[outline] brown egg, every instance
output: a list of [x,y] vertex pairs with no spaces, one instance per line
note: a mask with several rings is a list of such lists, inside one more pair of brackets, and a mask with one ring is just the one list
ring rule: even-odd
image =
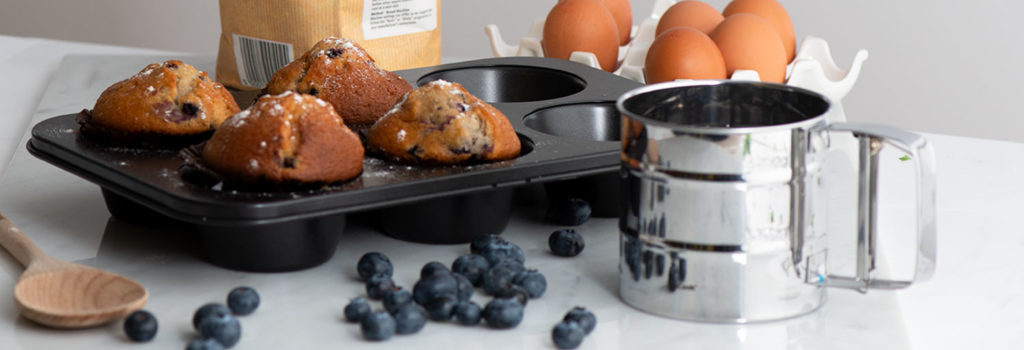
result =
[[612,15],[616,22],[619,36],[619,45],[625,45],[629,42],[632,26],[633,17],[629,0],[602,0],[603,3]]
[[724,18],[720,12],[710,5],[704,2],[695,0],[687,0],[676,3],[664,12],[659,20],[656,32],[656,36],[670,29],[677,27],[690,27],[701,31],[707,34],[711,33],[714,29]]
[[754,70],[758,72],[761,81],[783,83],[787,64],[785,50],[781,40],[773,27],[769,22],[758,16],[746,13],[740,13],[726,17],[710,35],[711,39],[717,44],[725,61],[727,73],[730,77],[737,70]]
[[786,50],[786,61],[790,62],[795,55],[796,43],[794,29],[791,19],[784,7],[775,0],[735,0],[728,4],[723,11],[723,15],[727,17],[739,13],[749,13],[757,15],[765,19],[773,25],[782,40]]
[[715,42],[706,34],[696,29],[688,27],[677,27],[658,35],[649,48],[645,61],[644,70],[645,79],[648,84],[683,79],[723,79],[727,78],[725,61]]
[[583,51],[590,52],[596,55],[602,69],[610,72],[616,68],[619,45],[619,38],[617,25],[612,15],[600,0],[560,0],[551,10],[546,18],[542,40],[542,47],[546,57],[568,59],[571,53],[575,51]]

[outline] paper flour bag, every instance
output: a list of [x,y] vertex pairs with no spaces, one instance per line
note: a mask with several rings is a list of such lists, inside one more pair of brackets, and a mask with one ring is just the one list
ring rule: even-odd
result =
[[305,52],[321,39],[330,36],[349,38],[357,42],[375,59],[378,66],[388,70],[398,70],[439,64],[441,43],[440,22],[440,0],[259,0],[220,0],[221,33],[216,70],[216,79],[229,87],[245,90],[262,89],[273,73]]

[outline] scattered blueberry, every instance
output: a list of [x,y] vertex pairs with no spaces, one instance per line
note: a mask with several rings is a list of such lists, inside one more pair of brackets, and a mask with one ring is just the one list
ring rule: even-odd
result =
[[393,314],[402,306],[406,304],[412,303],[412,295],[408,290],[401,287],[397,287],[385,292],[382,299],[382,303],[384,307],[388,312]]
[[366,299],[361,297],[358,297],[351,300],[349,304],[345,307],[344,312],[345,317],[347,321],[354,322],[359,322],[367,315],[371,312],[371,307]]
[[360,277],[367,281],[373,275],[382,273],[390,277],[393,275],[393,267],[391,262],[384,254],[377,252],[370,252],[363,255],[357,263],[357,271]]
[[518,325],[523,320],[524,307],[517,300],[510,298],[495,298],[486,305],[482,313],[483,318],[491,328],[504,329],[512,328]]
[[130,314],[126,319],[123,326],[125,333],[130,340],[137,342],[146,342],[152,340],[156,335],[158,328],[157,320],[154,315],[144,310],[139,310]]
[[491,268],[498,267],[506,268],[516,274],[526,270],[525,266],[521,263],[517,261],[513,260],[503,260],[493,265],[492,264]]
[[510,290],[514,285],[513,281],[517,272],[505,266],[498,265],[490,268],[484,276],[483,287],[486,293],[493,295],[503,295],[507,296],[510,294]]
[[393,336],[396,331],[396,320],[388,313],[384,311],[373,311],[362,320],[360,325],[361,331],[364,337],[369,340],[380,341],[386,340]]
[[472,296],[474,292],[474,286],[467,278],[460,274],[451,274],[455,279],[457,283],[457,300],[461,301],[465,300],[469,300]]
[[459,302],[456,298],[449,295],[443,295],[433,299],[424,306],[430,319],[436,321],[445,321],[450,320],[453,314],[455,305]]
[[437,274],[450,274],[451,272],[445,264],[435,261],[431,261],[422,267],[420,277],[423,278]]
[[435,275],[420,279],[414,286],[413,291],[413,299],[421,305],[426,306],[430,301],[444,295],[451,296],[457,300],[458,291],[457,280],[450,274],[445,275]]
[[572,257],[578,255],[584,248],[585,244],[581,235],[572,229],[561,229],[553,232],[549,237],[548,243],[551,250],[555,255],[567,257]]
[[578,226],[588,221],[591,215],[591,208],[588,202],[584,200],[576,198],[563,198],[565,199],[556,200],[550,204],[546,214],[546,220],[551,223],[558,225],[571,226]]
[[531,269],[520,272],[513,278],[513,283],[522,287],[528,294],[529,298],[538,298],[542,296],[546,290],[547,284],[545,276],[535,269]]
[[490,265],[486,258],[477,254],[468,254],[458,257],[453,263],[451,269],[452,271],[465,277],[475,286],[480,286],[482,283],[482,275],[489,269]]
[[199,308],[194,314],[192,322],[195,330],[199,330],[200,329],[199,325],[203,319],[211,315],[218,313],[224,313],[228,314],[231,312],[228,307],[222,304],[216,303],[208,303]]
[[413,303],[408,303],[401,306],[392,313],[396,323],[396,333],[401,334],[411,334],[419,332],[424,327],[427,322],[427,312],[420,305]]
[[581,326],[578,322],[570,321],[562,321],[552,329],[552,339],[555,345],[560,349],[575,349],[581,344],[583,339],[586,334]]
[[505,289],[494,295],[495,297],[502,298],[513,298],[525,307],[530,299],[528,292],[521,286],[514,284],[512,284],[510,288]]
[[214,339],[211,338],[207,339],[195,339],[188,343],[186,350],[223,350],[224,348],[221,344]]
[[577,306],[568,312],[563,319],[565,321],[573,321],[579,323],[587,335],[592,332],[596,325],[596,318],[594,314],[582,307]]
[[485,247],[493,244],[506,243],[507,241],[503,238],[497,235],[489,234],[487,235],[481,235],[474,238],[470,243],[470,250],[472,254],[481,254]]
[[513,243],[503,240],[499,241],[496,241],[484,246],[478,254],[485,258],[491,266],[495,265],[504,260],[514,260],[521,264],[525,264],[525,256],[523,250],[518,246]]
[[459,324],[470,326],[476,325],[480,323],[482,311],[481,307],[477,304],[466,299],[465,301],[461,301],[455,305],[454,314],[456,319]]
[[227,305],[232,312],[237,315],[246,315],[250,314],[256,310],[260,303],[260,297],[256,290],[250,287],[244,286],[240,287],[237,287],[230,291],[227,298]]
[[241,326],[238,320],[233,315],[216,310],[210,315],[201,320],[199,328],[200,334],[203,339],[207,339],[211,338],[216,340],[226,348],[233,347],[239,340],[241,336]]
[[371,276],[366,283],[366,290],[367,294],[370,299],[378,300],[381,299],[386,292],[396,287],[390,276],[382,273]]

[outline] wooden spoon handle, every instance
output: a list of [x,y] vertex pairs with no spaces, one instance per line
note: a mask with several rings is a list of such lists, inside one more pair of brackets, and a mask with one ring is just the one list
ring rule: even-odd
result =
[[47,257],[30,239],[7,218],[0,212],[0,246],[2,246],[17,260],[24,266],[27,267],[34,261]]

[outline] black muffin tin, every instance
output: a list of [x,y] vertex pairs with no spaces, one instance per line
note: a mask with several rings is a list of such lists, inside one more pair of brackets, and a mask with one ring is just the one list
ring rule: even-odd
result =
[[31,154],[99,185],[111,214],[124,221],[161,225],[178,225],[198,231],[210,262],[228,268],[252,271],[287,271],[315,266],[331,258],[348,214],[358,212],[387,234],[406,240],[430,243],[461,243],[481,234],[500,233],[510,220],[513,187],[527,184],[575,179],[547,189],[556,195],[589,194],[597,212],[602,206],[614,207],[617,201],[618,135],[619,114],[615,111],[614,100],[640,83],[576,63],[549,58],[517,57],[477,60],[395,72],[417,86],[439,78],[462,84],[467,90],[498,108],[508,117],[523,143],[523,152],[517,159],[493,163],[455,166],[409,166],[367,157],[362,176],[346,183],[313,190],[255,192],[226,190],[192,183],[181,178],[182,157],[176,152],[118,149],[99,145],[80,135],[74,114],[55,117],[35,125],[27,147]]

